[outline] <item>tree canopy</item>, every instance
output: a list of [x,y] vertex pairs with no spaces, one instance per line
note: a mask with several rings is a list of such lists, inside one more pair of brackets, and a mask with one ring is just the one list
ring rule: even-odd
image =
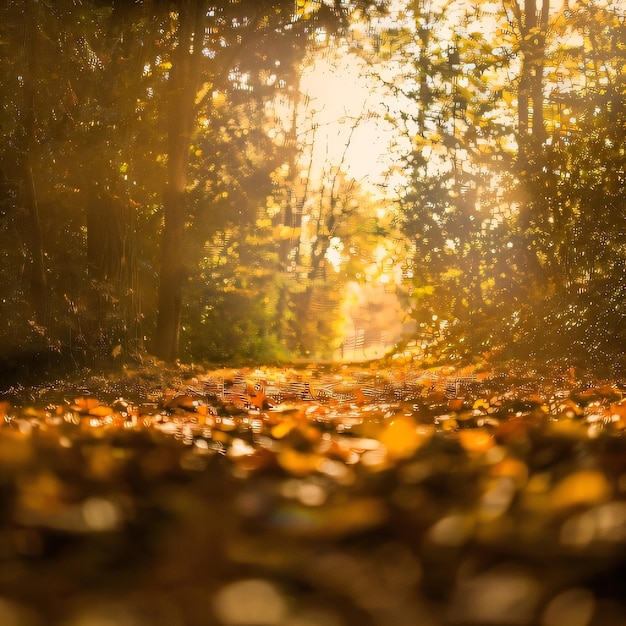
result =
[[[619,4],[580,2],[573,6],[530,3],[397,2],[391,3],[300,1],[59,2],[52,4],[27,0],[5,3],[0,10],[1,123],[5,142],[0,150],[2,335],[4,366],[23,368],[29,354],[38,362],[59,359],[90,365],[152,353],[163,359],[282,362],[306,359],[354,358],[407,346],[422,361],[473,360],[489,357],[557,360],[622,367],[624,344],[625,93],[626,25]],[[301,78],[321,60],[353,70],[372,95],[355,107],[357,95],[339,106],[337,119],[323,121]],[[383,129],[393,140],[382,176],[359,177],[350,165],[361,136],[378,135]]]

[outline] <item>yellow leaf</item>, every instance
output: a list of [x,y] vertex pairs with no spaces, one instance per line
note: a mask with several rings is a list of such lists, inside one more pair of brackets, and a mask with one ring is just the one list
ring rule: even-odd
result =
[[458,434],[460,441],[464,449],[469,452],[484,453],[491,449],[495,445],[493,438],[487,430],[483,428],[474,428],[470,429],[461,429]]
[[291,432],[296,425],[294,421],[286,420],[279,423],[272,427],[271,432],[272,437],[276,439],[281,439]]
[[422,428],[418,429],[416,422],[411,417],[400,416],[392,420],[385,428],[381,434],[380,443],[386,448],[388,457],[395,459],[410,458],[414,453],[432,434],[430,430]]
[[89,398],[79,397],[74,400],[74,404],[71,408],[79,412],[84,413],[89,413],[91,409],[92,409],[100,405],[100,401],[94,398]]
[[593,506],[602,503],[611,497],[612,489],[606,477],[602,472],[595,470],[582,470],[573,473],[567,476],[556,485],[552,493],[552,507],[559,509],[581,506]]
[[103,405],[99,405],[92,408],[88,411],[89,415],[97,417],[107,417],[113,413],[113,408]]
[[291,448],[288,448],[278,454],[277,459],[280,466],[286,471],[295,476],[306,476],[316,471],[319,466],[320,459],[319,455],[299,452]]

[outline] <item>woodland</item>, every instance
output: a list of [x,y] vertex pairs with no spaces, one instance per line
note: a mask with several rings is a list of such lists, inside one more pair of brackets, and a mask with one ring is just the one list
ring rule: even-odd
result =
[[7,0],[0,5],[0,128],[0,625],[27,626],[616,626],[626,622],[626,304],[626,8],[621,1],[477,0]]
[[[6,382],[55,366],[104,367],[153,356],[162,361],[263,364],[332,359],[342,345],[349,349],[379,341],[385,353],[409,350],[413,359],[431,364],[474,363],[486,358],[621,370],[624,340],[624,64],[626,28],[620,6],[609,3],[552,4],[399,2],[379,11],[369,3],[281,2],[254,3],[38,2],[5,2],[1,35],[3,145],[0,154],[2,266],[0,272],[2,356]],[[352,63],[376,97],[344,120],[343,149],[333,151],[301,88],[302,74],[322,57],[337,68]],[[374,180],[351,175],[345,151],[361,126],[374,119],[396,130],[386,149],[395,156]],[[381,302],[366,300],[348,333],[344,304],[349,283],[354,289],[379,288],[397,300],[403,331],[387,341],[373,320]],[[313,151],[326,140],[326,156],[321,159]]]

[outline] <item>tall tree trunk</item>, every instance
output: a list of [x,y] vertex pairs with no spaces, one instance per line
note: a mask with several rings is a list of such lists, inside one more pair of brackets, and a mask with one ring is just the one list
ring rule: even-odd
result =
[[524,172],[531,162],[533,150],[542,144],[545,138],[545,133],[543,109],[544,103],[544,73],[550,0],[543,0],[540,9],[536,0],[527,0],[523,12],[515,0],[514,7],[520,35],[521,68],[518,92],[518,132],[520,171]]
[[204,6],[203,1],[183,0],[179,3],[178,43],[172,59],[172,66],[168,83],[169,103],[167,116],[168,132],[168,153],[167,176],[163,199],[164,211],[164,223],[161,248],[160,280],[158,298],[158,313],[155,346],[155,355],[166,361],[174,361],[178,356],[179,341],[183,296],[183,285],[186,275],[184,252],[185,228],[188,212],[185,194],[191,137],[195,120],[194,104],[199,82],[199,59],[202,49]]
[[[517,171],[520,183],[518,188],[520,207],[516,222],[523,242],[520,246],[518,264],[524,271],[516,278],[525,284],[526,298],[531,299],[536,294],[549,288],[545,260],[540,258],[536,237],[546,211],[545,202],[539,185],[542,177],[544,145],[546,134],[543,117],[546,53],[550,0],[526,0],[523,11],[516,0],[512,2],[520,36],[521,69],[518,90],[518,140]],[[544,246],[542,251],[552,254],[549,248]]]
[[30,0],[26,4],[25,12],[23,53],[24,61],[24,100],[22,112],[22,144],[19,149],[18,162],[20,185],[20,202],[23,213],[23,221],[24,227],[23,236],[26,252],[27,270],[26,274],[29,284],[29,296],[36,321],[41,324],[45,319],[46,299],[46,280],[44,263],[43,242],[35,184],[32,166],[32,155],[36,144],[35,119],[35,100],[34,69],[36,61],[35,20],[33,14],[34,8]]
[[26,274],[29,286],[29,298],[36,321],[41,324],[45,321],[46,303],[46,282],[43,247],[43,240],[40,222],[38,205],[32,168],[28,155],[24,155],[20,168],[21,182],[20,196],[24,214],[22,234],[26,249],[27,270]]
[[[534,201],[538,200],[534,188],[543,164],[540,157],[546,134],[543,111],[544,103],[544,71],[546,60],[546,40],[548,29],[550,0],[526,0],[523,11],[517,0],[513,0],[512,6],[519,32],[521,61],[520,78],[518,88],[518,144],[517,169],[520,180],[520,196],[521,206],[518,218],[518,223],[523,233],[530,233],[535,216]],[[536,256],[532,251],[532,246],[529,246],[526,262],[529,268],[533,268],[533,273],[541,272],[541,267]]]
[[114,290],[116,296],[120,296],[130,285],[127,269],[127,259],[129,255],[129,236],[131,215],[128,207],[124,206],[124,200],[111,191],[100,192],[96,186],[91,181],[87,181],[87,209],[86,213],[87,227],[87,254],[88,270],[91,277],[102,284],[108,283]]

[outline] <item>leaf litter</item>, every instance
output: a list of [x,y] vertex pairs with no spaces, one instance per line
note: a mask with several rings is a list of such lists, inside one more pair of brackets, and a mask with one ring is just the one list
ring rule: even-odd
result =
[[133,625],[275,624],[284,626],[326,624],[418,625],[493,624],[609,626],[626,621],[624,562],[626,543],[626,396],[622,382],[580,381],[572,373],[548,379],[533,372],[513,375],[477,370],[311,366],[307,368],[219,369],[201,372],[152,370],[62,383],[6,394],[0,409],[0,623],[23,625]]

